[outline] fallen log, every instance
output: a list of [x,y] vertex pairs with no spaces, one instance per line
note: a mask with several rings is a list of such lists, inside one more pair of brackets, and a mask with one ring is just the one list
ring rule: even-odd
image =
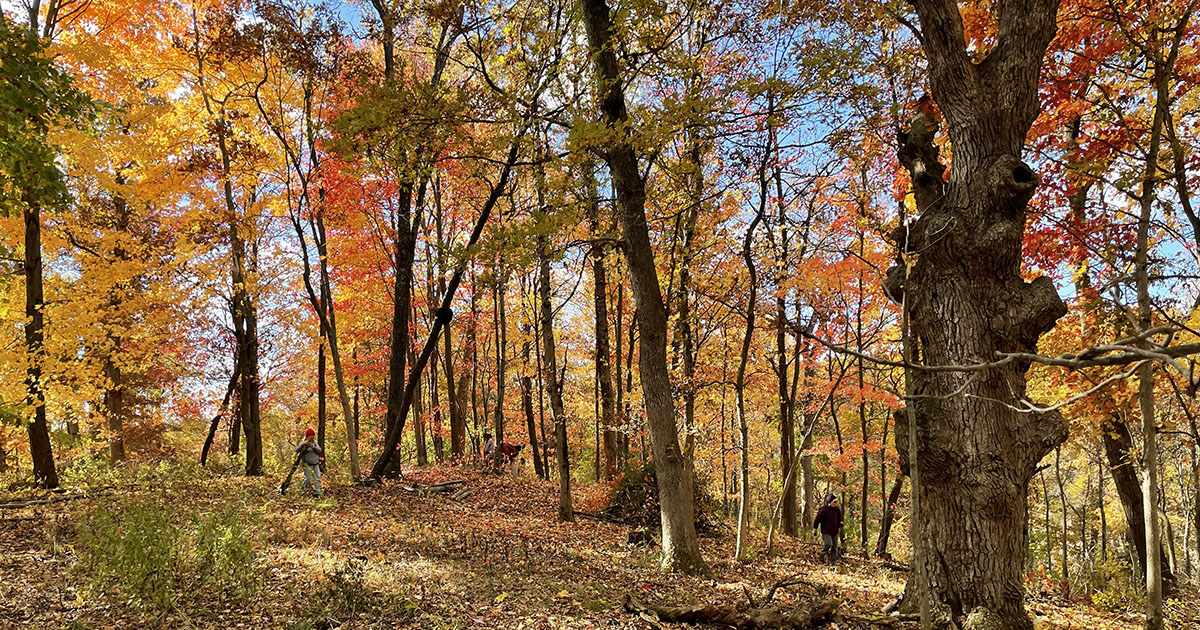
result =
[[621,525],[631,525],[628,521],[607,514],[603,512],[599,512],[595,513],[575,510],[574,515],[593,520]]
[[465,480],[455,480],[453,481],[448,481],[427,485],[418,484],[410,486],[401,486],[406,491],[424,495],[435,493],[452,492],[456,486],[467,483]]
[[735,607],[710,604],[702,604],[683,606],[659,606],[642,602],[627,593],[622,606],[627,612],[641,616],[648,616],[662,623],[718,624],[744,630],[774,629],[791,630],[804,630],[812,627],[815,622],[830,620],[840,604],[840,598],[830,598],[811,606],[801,606],[789,612],[776,608],[752,608],[741,610]]
[[57,495],[48,493],[38,497],[0,501],[0,510],[7,509],[18,509],[28,507],[45,505],[63,502],[96,496],[111,488],[110,486],[87,491],[70,494],[61,494],[65,490],[59,490]]

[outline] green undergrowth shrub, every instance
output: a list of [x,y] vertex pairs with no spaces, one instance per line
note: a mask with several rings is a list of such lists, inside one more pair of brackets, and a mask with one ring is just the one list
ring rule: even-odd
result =
[[366,560],[352,558],[323,576],[311,594],[296,599],[302,603],[297,615],[291,626],[292,630],[326,630],[344,625],[348,627],[360,627],[357,622],[372,622],[383,628],[413,622],[421,613],[420,607],[409,599],[383,592],[369,582]]
[[262,516],[237,503],[227,503],[212,511],[180,515],[178,510],[150,497],[134,497],[125,499],[101,501],[78,527],[79,537],[77,570],[81,572],[91,593],[114,591],[131,607],[141,610],[160,610],[195,599],[238,600],[253,594],[262,584],[262,570],[258,559],[263,529]]
[[1133,573],[1128,563],[1111,559],[1096,565],[1091,578],[1093,591],[1090,595],[1090,600],[1093,607],[1104,612],[1115,612],[1140,609],[1144,598],[1142,588],[1132,577]]

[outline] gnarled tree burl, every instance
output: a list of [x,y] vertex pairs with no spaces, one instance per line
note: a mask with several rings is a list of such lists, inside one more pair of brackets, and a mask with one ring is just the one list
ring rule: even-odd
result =
[[[920,20],[921,41],[927,57],[930,93],[945,116],[952,155],[948,180],[933,141],[935,122],[921,113],[900,137],[900,161],[911,174],[919,218],[896,232],[896,242],[915,259],[907,282],[900,267],[889,272],[889,289],[894,297],[906,292],[925,365],[966,365],[994,360],[997,352],[1033,352],[1039,338],[1067,312],[1049,277],[1026,282],[1020,274],[1027,205],[1039,178],[1021,158],[1026,135],[1038,113],[1038,79],[1044,53],[1056,30],[1057,0],[1008,0],[996,4],[998,30],[994,46],[984,55],[968,51],[958,6],[953,0],[909,0]],[[1067,438],[1067,426],[1060,414],[1016,411],[1026,392],[1026,364],[1013,362],[982,372],[921,372],[916,383],[922,517],[916,529],[929,582],[922,590],[938,616],[949,616],[966,629],[1032,629],[1024,609],[1022,575],[1026,548],[1027,490],[1039,460]],[[896,431],[903,467],[907,466],[906,427]]]

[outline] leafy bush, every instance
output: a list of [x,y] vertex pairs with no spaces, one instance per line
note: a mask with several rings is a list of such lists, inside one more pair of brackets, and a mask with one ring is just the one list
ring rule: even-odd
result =
[[108,463],[103,453],[89,455],[76,459],[60,472],[60,483],[67,487],[90,486],[101,486],[113,483],[116,477],[116,473]]
[[195,533],[193,538],[195,571],[198,576],[214,584],[223,592],[232,592],[243,595],[251,593],[259,584],[261,575],[256,564],[258,536],[264,528],[261,514],[253,513],[247,515],[240,504],[230,503],[215,511],[195,518],[193,525]]
[[1131,567],[1128,563],[1111,559],[1097,565],[1093,574],[1093,586],[1095,590],[1091,593],[1090,598],[1093,607],[1103,612],[1113,612],[1137,609],[1141,607],[1144,595],[1140,586],[1132,577]]
[[127,503],[108,503],[99,505],[92,515],[89,523],[81,527],[80,554],[83,569],[91,576],[90,586],[95,590],[101,590],[110,584],[135,608],[168,607],[175,599],[180,542],[180,530],[172,524],[166,508],[150,502],[132,501]]
[[370,586],[366,578],[366,563],[362,559],[352,558],[332,572],[323,576],[321,588],[308,597],[308,605],[293,625],[293,630],[324,630],[368,616],[380,623],[382,627],[392,627],[397,624],[411,622],[420,614],[420,608],[414,603],[406,599],[386,596]]
[[[656,472],[653,461],[643,464],[635,463],[627,467],[610,487],[603,513],[610,517],[621,520],[635,527],[656,528],[660,523],[660,506],[657,494]],[[695,484],[694,494],[695,508],[695,521],[698,533],[711,535],[716,532],[718,522],[716,501],[707,491],[708,484],[699,478]]]
[[99,504],[86,523],[80,525],[79,568],[87,577],[90,590],[102,591],[112,587],[128,603],[136,609],[166,609],[182,598],[199,594],[240,597],[251,594],[260,584],[257,560],[257,540],[262,529],[261,517],[246,514],[240,505],[230,504],[211,512],[194,516],[184,528],[174,523],[167,507],[149,499],[142,498]]

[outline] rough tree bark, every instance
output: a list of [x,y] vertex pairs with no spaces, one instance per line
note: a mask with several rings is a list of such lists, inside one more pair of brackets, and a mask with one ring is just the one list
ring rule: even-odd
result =
[[616,193],[628,269],[636,304],[640,335],[640,372],[648,426],[656,469],[662,527],[663,568],[691,573],[709,573],[701,556],[694,523],[693,483],[679,441],[666,356],[667,318],[650,240],[645,209],[645,183],[634,148],[629,116],[626,108],[623,84],[613,41],[613,25],[607,0],[580,0],[581,12],[600,90],[600,113],[610,132],[604,157],[608,165]]
[[[1038,113],[1038,81],[1043,55],[1056,30],[1058,0],[1014,0],[998,5],[996,44],[984,55],[967,50],[958,4],[950,0],[910,0],[920,20],[932,97],[944,114],[953,155],[948,182],[932,139],[937,125],[931,115],[920,113],[900,139],[899,159],[911,175],[919,218],[894,233],[899,247],[917,257],[907,280],[901,266],[889,270],[888,294],[908,300],[925,365],[967,365],[993,359],[999,351],[1035,351],[1038,338],[1067,312],[1049,277],[1026,282],[1020,276],[1026,205],[1038,183],[1037,175],[1020,160],[1026,135]],[[915,390],[927,396],[911,402],[920,454],[915,466],[921,478],[915,493],[924,511],[914,532],[927,582],[919,587],[939,615],[970,629],[997,628],[1026,630],[1033,627],[1023,607],[1023,564],[1026,547],[1028,485],[1040,459],[1067,439],[1067,425],[1059,413],[1016,412],[1017,402],[1025,398],[1027,364],[1009,364],[984,371],[923,371],[916,375]],[[903,460],[907,445],[897,445]]]

